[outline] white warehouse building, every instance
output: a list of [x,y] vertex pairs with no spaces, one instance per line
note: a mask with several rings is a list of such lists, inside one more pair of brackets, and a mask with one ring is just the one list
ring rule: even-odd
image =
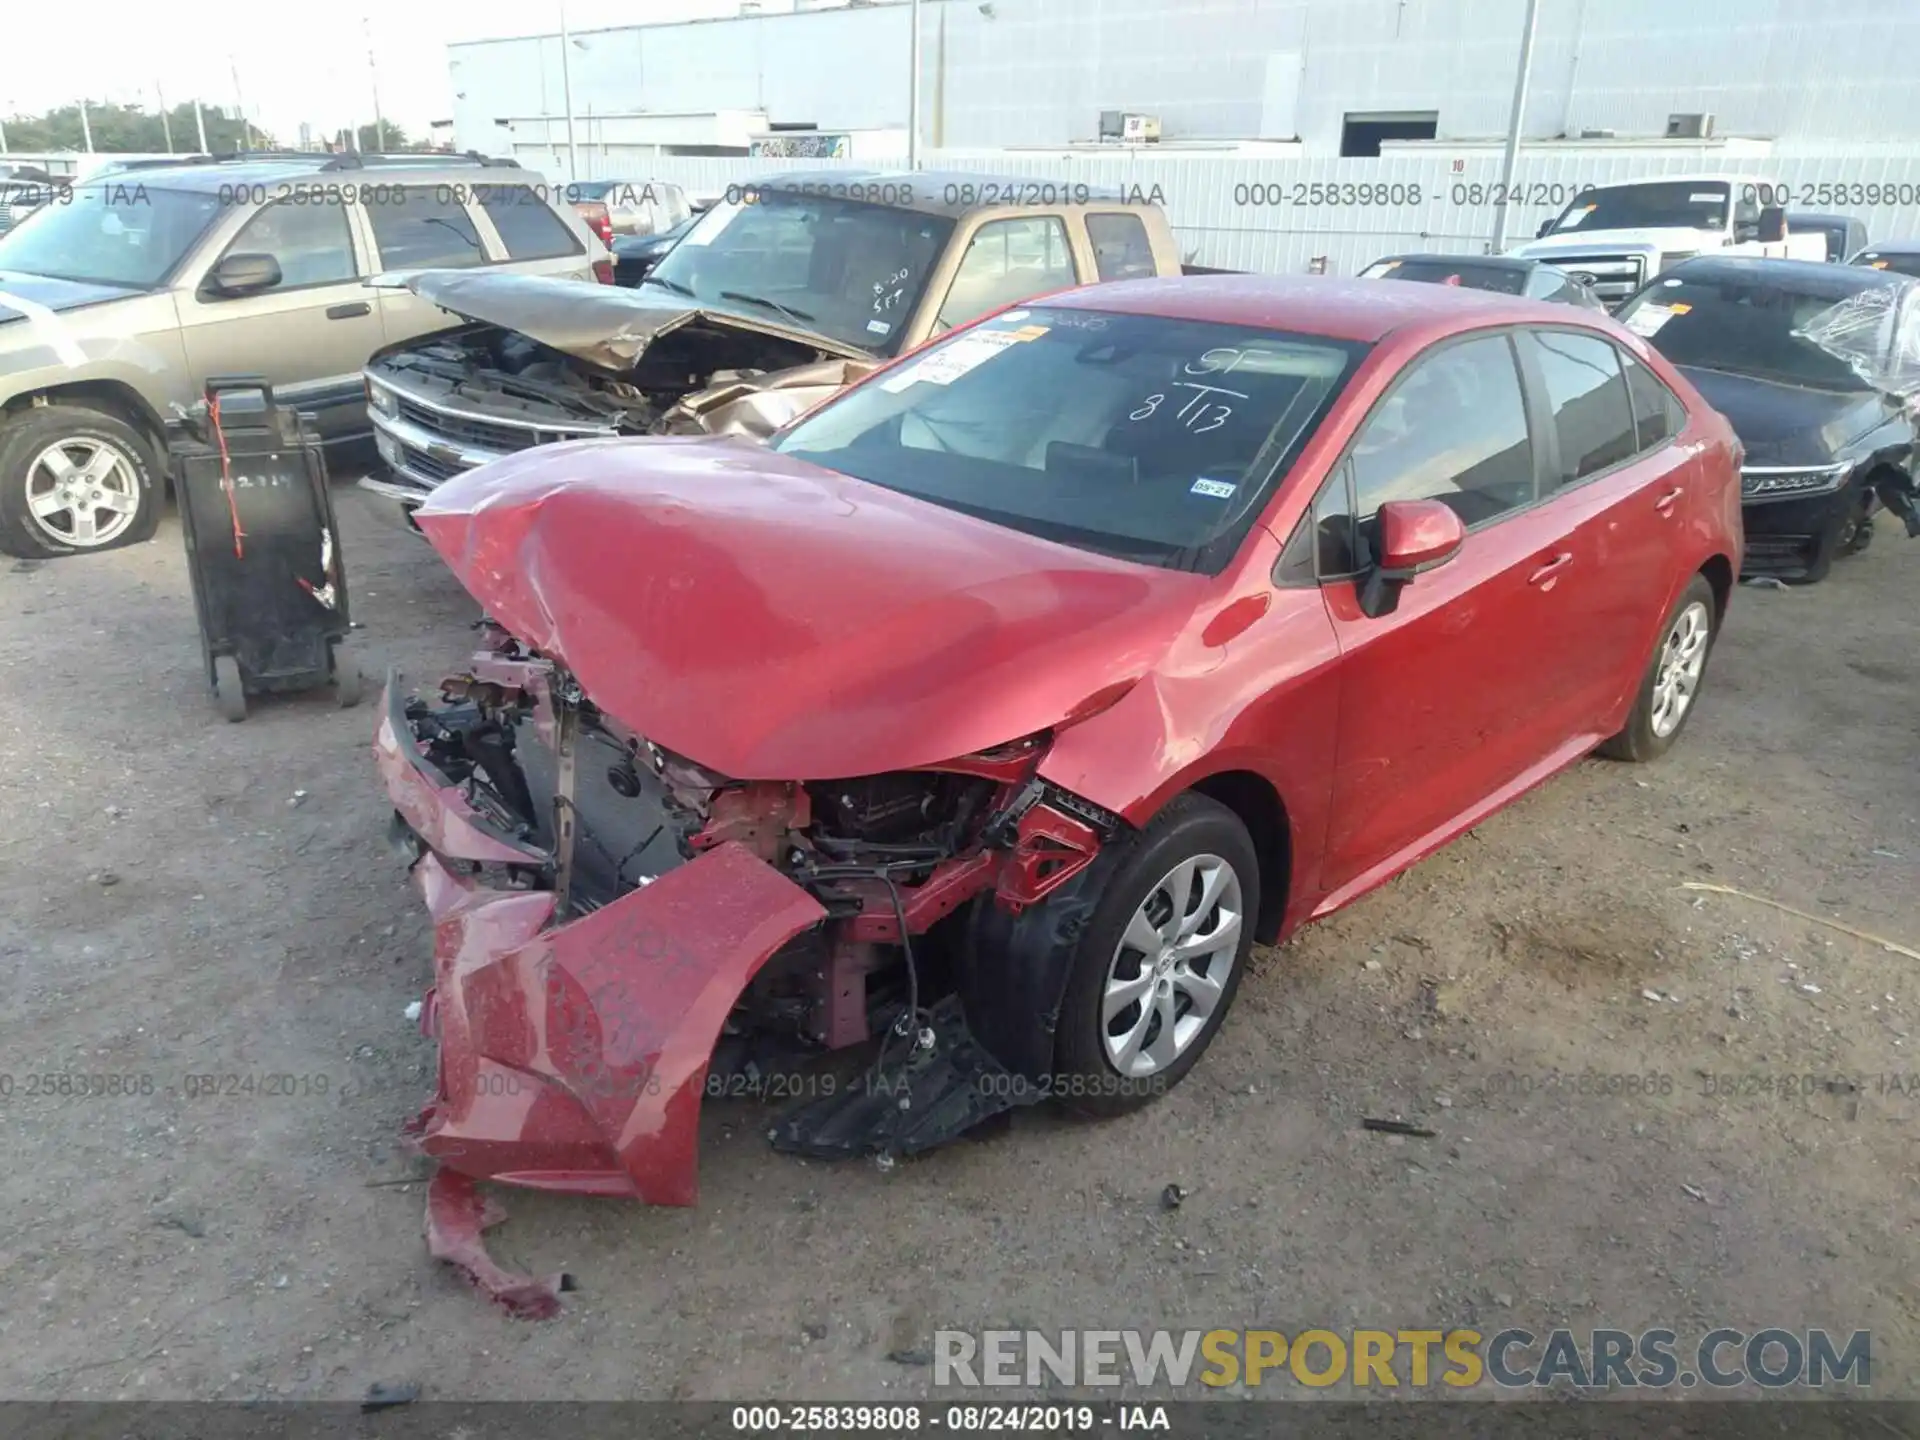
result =
[[[1123,114],[1169,149],[1239,145],[1258,153],[1327,157],[1376,155],[1383,140],[1483,141],[1506,131],[1526,11],[1526,0],[922,0],[920,134],[928,150],[1060,148],[1095,142]],[[1920,143],[1920,0],[1541,0],[1524,131],[1529,140],[1757,137],[1777,156],[1838,151],[1912,152]],[[887,161],[903,154],[908,111],[909,4],[855,2],[840,7],[575,32],[570,36],[572,106],[582,175],[622,174],[648,158],[808,152]],[[565,173],[566,135],[561,37],[551,34],[450,45],[454,144]]]

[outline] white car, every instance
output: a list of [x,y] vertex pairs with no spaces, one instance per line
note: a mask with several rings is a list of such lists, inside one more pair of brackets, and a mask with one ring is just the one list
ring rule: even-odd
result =
[[1631,182],[1582,191],[1557,217],[1543,224],[1534,241],[1507,251],[1510,255],[1547,261],[1586,281],[1608,307],[1621,303],[1652,276],[1700,253],[1825,260],[1825,238],[1817,232],[1790,234],[1784,208],[1771,203],[1785,188],[1758,177],[1723,173]]

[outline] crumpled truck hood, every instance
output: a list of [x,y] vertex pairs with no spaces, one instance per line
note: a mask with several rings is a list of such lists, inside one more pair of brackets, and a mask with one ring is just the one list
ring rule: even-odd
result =
[[539,447],[475,469],[444,483],[415,515],[419,526],[472,595],[512,634],[567,666],[599,708],[661,746],[735,779],[812,780],[850,777],[943,762],[1056,725],[1106,688],[1145,675],[1165,653],[1211,582],[1204,577],[1111,559],[1023,534],[731,438],[582,441]]
[[681,302],[664,290],[623,288],[557,277],[463,270],[422,271],[406,278],[406,289],[441,308],[471,320],[502,326],[615,375],[625,373],[654,340],[692,322],[701,321],[802,343],[843,358],[872,360],[867,353],[811,331],[745,316],[731,310]]

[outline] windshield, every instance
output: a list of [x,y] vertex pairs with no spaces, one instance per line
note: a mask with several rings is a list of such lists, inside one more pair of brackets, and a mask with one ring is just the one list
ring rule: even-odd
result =
[[124,180],[66,190],[35,210],[0,239],[0,269],[54,278],[143,289],[161,284],[220,211],[219,198],[211,192],[173,191]]
[[1455,285],[1515,295],[1523,294],[1526,278],[1525,270],[1511,267],[1475,266],[1466,256],[1458,261],[1447,259],[1394,259],[1378,261],[1362,272],[1361,278],[1383,278]]
[[1795,331],[1869,284],[1836,284],[1790,289],[1778,282],[1748,279],[1692,280],[1675,276],[1645,288],[1617,312],[1615,318],[1654,345],[1675,364],[1749,375],[1823,390],[1861,390],[1869,387],[1844,360]]
[[1618,186],[1585,191],[1575,197],[1546,233],[1555,234],[1606,229],[1683,228],[1723,231],[1727,227],[1730,187],[1725,181],[1682,181]]
[[747,191],[744,202],[724,201],[704,214],[643,282],[703,303],[780,321],[877,355],[893,354],[952,230],[951,219],[817,195]]
[[1365,351],[1364,345],[1252,328],[1163,318],[1034,307],[1011,311],[946,339],[804,419],[774,441],[774,448],[852,476],[1038,536],[1145,563],[1217,574]]

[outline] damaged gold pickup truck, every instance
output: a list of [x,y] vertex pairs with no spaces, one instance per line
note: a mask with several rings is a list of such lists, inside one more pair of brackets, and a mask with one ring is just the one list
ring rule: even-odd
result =
[[1124,194],[1079,183],[935,172],[884,174],[826,170],[792,173],[730,190],[636,288],[625,289],[528,276],[448,270],[415,273],[406,287],[465,323],[376,353],[364,371],[369,407],[383,469],[360,482],[392,518],[406,522],[442,481],[487,461],[547,442],[612,436],[719,433],[763,437],[818,402],[933,336],[1008,304],[1085,283],[1183,273],[1176,242],[1162,209],[1137,189]]

